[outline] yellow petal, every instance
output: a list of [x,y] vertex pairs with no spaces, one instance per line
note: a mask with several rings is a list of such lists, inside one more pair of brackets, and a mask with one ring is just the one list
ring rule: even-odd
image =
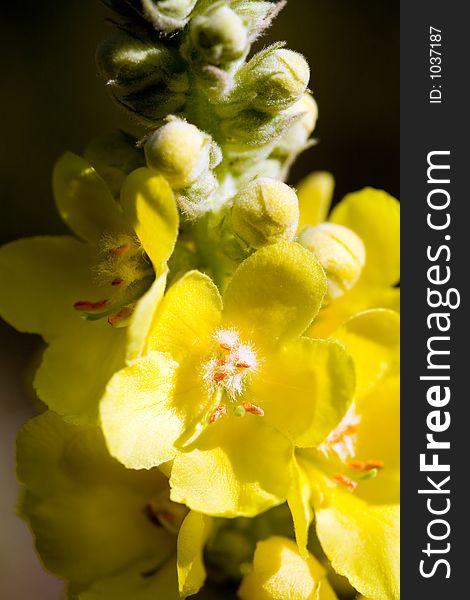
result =
[[112,455],[129,468],[139,469],[154,467],[173,458],[175,451],[173,444],[184,430],[184,418],[182,414],[189,408],[181,405],[174,397],[176,363],[164,354],[152,352],[115,374],[109,383],[100,405],[100,413],[101,423],[108,447]]
[[0,249],[0,276],[3,283],[0,298],[0,313],[3,318],[17,329],[24,332],[40,334],[48,340],[67,331],[85,329],[87,325],[73,308],[73,304],[79,300],[96,298],[96,292],[93,288],[91,280],[91,252],[88,246],[71,237],[38,237],[20,240],[7,244]]
[[203,548],[211,529],[211,522],[210,518],[200,513],[190,511],[183,522],[180,529],[178,537],[177,554],[177,566],[179,591],[182,598],[196,594],[200,589],[205,581],[206,575],[203,559]]
[[368,310],[376,308],[390,309],[398,312],[400,308],[400,289],[396,288],[380,287],[372,287],[363,282],[359,281],[351,290],[322,309],[313,323],[308,332],[308,336],[321,338],[329,337],[348,319],[358,313]]
[[363,190],[349,194],[333,209],[330,220],[348,227],[358,234],[366,246],[366,263],[362,272],[361,280],[372,285],[394,286],[399,280],[400,272],[400,206],[397,200],[385,192],[371,188],[364,188]]
[[175,445],[182,442],[181,435],[186,440],[199,434],[207,424],[210,416],[215,408],[214,400],[210,399],[201,387],[198,376],[197,364],[190,361],[179,367],[177,363],[167,354],[151,351],[148,355],[134,362],[114,375],[108,385],[100,406],[100,416],[103,429],[111,454],[129,468],[139,469],[157,466],[172,459],[176,453]]
[[86,329],[82,328],[77,332],[62,336],[52,340],[49,347],[45,350],[42,362],[34,381],[34,385],[39,397],[50,408],[61,415],[70,422],[78,424],[95,423],[98,416],[98,404],[109,380],[116,371],[124,366],[125,356],[125,330],[112,328],[105,322],[84,323]]
[[356,493],[369,502],[385,504],[398,503],[400,496],[400,390],[399,377],[395,376],[384,379],[365,396],[357,400],[357,410],[361,417],[356,446],[356,457],[361,460],[374,459],[382,460],[384,464],[377,477],[360,483]]
[[311,555],[305,560],[300,556],[294,541],[278,536],[274,536],[258,543],[256,548],[252,570],[244,579],[238,593],[241,600],[328,600],[336,597],[327,583],[324,570],[315,558]]
[[327,217],[332,200],[335,182],[333,176],[328,172],[319,171],[312,173],[299,183],[297,190],[299,202],[300,215],[299,228],[300,229],[307,225],[315,225],[325,221]]
[[334,341],[318,340],[307,338],[300,338],[271,355],[260,366],[260,372],[253,379],[253,383],[247,394],[254,404],[260,404],[265,412],[266,420],[290,438],[297,446],[312,447],[322,442],[343,417],[352,401],[354,392],[355,379],[352,360],[341,345]]
[[345,322],[340,329],[333,333],[333,337],[342,343],[353,357],[357,380],[356,389],[357,399],[366,394],[383,378],[398,369],[399,360],[400,322],[398,313],[385,309],[375,309],[360,313]]
[[146,348],[148,337],[155,319],[159,307],[164,295],[167,279],[168,271],[166,268],[160,276],[156,278],[151,287],[144,296],[141,297],[136,306],[127,330],[126,357],[129,362],[143,355]]
[[253,516],[286,500],[291,478],[290,466],[292,457],[292,446],[286,439],[263,422],[263,417],[248,414],[243,417],[227,416],[206,428],[190,449],[181,452],[175,457],[170,482],[172,488],[171,497],[173,501],[186,504],[194,510],[217,516]]
[[316,510],[317,533],[323,549],[330,561],[335,571],[347,577],[352,585],[361,593],[376,600],[398,600],[400,596],[399,589],[399,508],[395,505],[370,506],[352,494],[339,490],[329,498],[329,502]]
[[18,477],[24,487],[20,508],[21,514],[29,523],[36,538],[36,545],[47,568],[74,583],[88,585],[143,560],[151,561],[153,566],[167,559],[175,550],[175,538],[164,529],[156,527],[145,515],[144,507],[162,492],[167,494],[168,484],[158,471],[141,473],[127,470],[110,456],[106,449],[101,431],[95,427],[78,427],[66,423],[52,412],[46,412],[27,423],[19,433],[17,443]]
[[297,337],[305,331],[317,314],[326,291],[326,278],[322,268],[311,252],[294,243],[285,242],[272,245],[260,249],[242,263],[235,272],[224,295],[224,317],[227,322],[234,324],[242,330],[248,338],[272,346],[273,341]]
[[220,322],[222,306],[221,299],[216,286],[209,277],[197,271],[191,271],[178,280],[167,292],[155,320],[149,336],[148,345],[148,350],[155,350],[168,353],[179,362],[189,354],[202,353],[207,348],[213,334]]
[[288,495],[287,500],[293,521],[296,540],[299,552],[302,558],[306,559],[308,555],[307,545],[309,528],[313,520],[313,512],[311,502],[311,494],[310,483],[306,474],[299,463],[294,459],[292,484]]
[[55,200],[60,214],[65,223],[81,238],[94,244],[98,243],[104,232],[121,232],[127,229],[121,210],[104,181],[89,163],[80,157],[70,152],[66,152],[56,163],[53,173],[53,188]]
[[170,600],[180,600],[181,597],[178,592],[175,559],[171,559],[163,563],[155,573],[151,574],[156,567],[155,561],[148,561],[134,565],[132,568],[96,582],[92,587],[79,595],[77,600],[155,600],[159,599]]
[[158,276],[162,273],[169,258],[173,251],[178,232],[179,218],[173,193],[169,185],[165,179],[146,168],[141,168],[132,172],[124,182],[121,192],[121,203],[127,220],[133,228],[150,259]]

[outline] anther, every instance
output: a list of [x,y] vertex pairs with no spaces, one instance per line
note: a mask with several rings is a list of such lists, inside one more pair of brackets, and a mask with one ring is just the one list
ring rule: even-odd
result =
[[246,401],[242,403],[242,405],[246,412],[248,412],[257,416],[264,416],[264,410],[261,408],[249,402]]
[[235,364],[235,367],[238,368],[243,369],[247,369],[251,367],[251,365],[250,365],[245,362],[239,362]]
[[99,310],[104,308],[110,304],[110,300],[108,299],[95,302],[85,301],[78,301],[74,303],[73,307],[77,310],[82,311]]
[[213,380],[217,383],[219,383],[227,379],[227,374],[223,372],[216,372],[213,377]]
[[112,286],[116,287],[122,285],[123,281],[123,279],[121,278],[115,278],[111,283]]
[[114,257],[120,257],[127,253],[131,249],[131,245],[128,243],[126,243],[119,246],[110,250],[111,255]]
[[220,348],[228,352],[230,352],[232,351],[232,347],[226,343],[220,343]]
[[335,484],[345,487],[348,491],[353,492],[357,486],[357,482],[342,474],[338,473],[331,474],[331,478]]
[[213,413],[210,418],[209,421],[210,424],[214,424],[216,422],[225,415],[227,414],[227,411],[225,406],[224,405],[220,405]]
[[353,460],[348,463],[348,467],[351,469],[363,472],[368,471],[375,469],[382,469],[384,466],[384,462],[380,460],[371,460],[363,461],[357,460]]
[[128,307],[123,307],[119,312],[115,314],[108,317],[108,324],[112,326],[114,326],[124,319],[131,315],[132,313],[132,309]]

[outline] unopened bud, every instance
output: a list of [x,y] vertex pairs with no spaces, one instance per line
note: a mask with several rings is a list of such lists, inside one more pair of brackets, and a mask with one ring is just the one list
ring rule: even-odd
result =
[[288,156],[299,153],[304,150],[310,136],[315,128],[318,116],[318,109],[317,104],[314,99],[310,94],[306,93],[298,101],[285,111],[285,114],[293,117],[299,114],[299,117],[283,136],[275,150],[274,155]]
[[105,180],[114,196],[118,197],[123,183],[128,174],[137,168],[145,166],[145,159],[143,151],[136,147],[136,142],[133,137],[122,132],[117,132],[106,135],[103,135],[96,138],[91,141],[86,148],[84,156],[87,161],[92,165],[100,176]]
[[185,215],[187,219],[192,220],[199,217],[211,208],[211,201],[214,193],[217,189],[219,184],[217,178],[211,170],[207,170],[191,185],[181,190],[176,193],[176,200],[181,211]]
[[286,109],[299,100],[306,90],[310,75],[309,67],[303,56],[293,51],[277,47],[272,47],[255,55],[240,73],[240,95],[244,94],[248,97],[251,91],[253,97],[250,103],[253,107],[261,111],[274,113]]
[[185,188],[197,181],[200,176],[220,161],[220,155],[216,146],[209,135],[201,131],[195,126],[180,119],[175,119],[167,123],[156,131],[148,140],[145,145],[145,154],[148,166],[163,175],[174,189],[180,189]]
[[162,82],[138,92],[123,95],[113,90],[113,96],[120,106],[130,112],[131,116],[137,119],[147,126],[155,126],[155,123],[164,119],[169,115],[182,111],[187,101],[187,97],[186,93],[188,86],[188,81],[186,72],[174,76],[172,80],[167,82]]
[[190,33],[193,46],[204,61],[211,64],[216,65],[235,61],[242,57],[248,47],[247,31],[241,18],[232,10],[228,7],[219,5],[192,20],[190,27]]
[[326,304],[342,295],[353,287],[362,272],[366,257],[364,243],[353,231],[341,225],[327,222],[314,226],[307,226],[300,232],[299,243],[312,252],[316,257],[325,271],[328,284],[328,289],[324,302]]
[[141,40],[123,31],[118,31],[101,42],[97,48],[96,57],[97,68],[101,76],[106,80],[107,84],[126,93],[139,91],[149,86],[154,85],[165,79],[178,68],[178,57],[171,49],[160,43],[152,43]]
[[197,2],[197,0],[141,0],[144,15],[153,25],[157,30],[169,33],[181,29],[186,25],[188,18]]
[[294,237],[298,224],[299,217],[298,200],[296,194],[289,186],[278,180],[266,178],[261,178],[248,184],[235,196],[231,212],[231,222],[234,233],[251,247],[258,248],[270,243],[274,243],[283,240],[291,241]]

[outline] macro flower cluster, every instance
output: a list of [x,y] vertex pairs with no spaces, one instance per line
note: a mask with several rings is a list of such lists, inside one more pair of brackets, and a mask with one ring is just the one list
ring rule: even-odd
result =
[[44,409],[19,432],[17,445],[18,477],[22,485],[19,512],[31,527],[44,567],[66,581],[68,598],[79,600],[171,600],[180,598],[262,600],[330,600],[357,595],[372,600],[399,599],[399,203],[384,191],[368,188],[348,194],[330,211],[335,182],[328,172],[314,172],[294,189],[285,183],[291,164],[312,142],[318,108],[309,88],[309,68],[304,58],[280,42],[252,54],[251,47],[282,8],[283,2],[252,0],[107,0],[115,30],[97,47],[96,64],[113,99],[136,120],[139,137],[119,132],[93,139],[81,157],[67,151],[54,165],[53,188],[57,208],[71,234],[18,240],[0,249],[1,316],[18,330],[41,335],[46,345],[33,385]]

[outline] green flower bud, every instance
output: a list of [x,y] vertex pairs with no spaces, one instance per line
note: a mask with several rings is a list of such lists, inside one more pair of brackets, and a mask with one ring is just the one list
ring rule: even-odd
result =
[[302,55],[287,49],[274,46],[254,56],[251,60],[239,73],[240,83],[236,94],[240,96],[253,97],[249,101],[252,107],[263,112],[274,113],[288,108],[299,99],[306,91],[310,75],[309,66]]
[[289,156],[298,154],[306,147],[309,138],[315,128],[318,116],[318,108],[314,98],[306,92],[301,99],[284,112],[286,115],[293,116],[300,115],[299,119],[287,130],[277,146],[273,154],[276,156]]
[[181,67],[176,54],[171,49],[160,43],[152,43],[141,40],[123,31],[118,31],[101,42],[98,46],[96,54],[96,62],[99,73],[106,80],[107,84],[123,92],[135,92],[156,84],[166,79],[176,70]]
[[211,170],[207,170],[199,176],[197,180],[191,185],[179,191],[176,195],[176,200],[181,211],[189,220],[196,219],[209,210],[210,210],[212,198],[219,185],[218,181],[214,174]]
[[152,24],[158,30],[169,33],[178,29],[182,29],[186,24],[191,13],[197,3],[197,0],[141,0],[144,15]]
[[299,216],[298,200],[294,190],[279,180],[265,178],[261,178],[246,185],[234,198],[231,213],[231,222],[234,233],[252,248],[260,248],[266,244],[273,243],[283,240],[291,241],[294,237],[298,226]]
[[218,5],[192,20],[190,26],[190,35],[192,44],[200,56],[205,62],[215,65],[236,61],[242,57],[248,48],[248,41],[246,28],[241,18],[227,6]]
[[306,226],[299,235],[299,243],[312,252],[316,257],[325,271],[328,283],[328,290],[324,302],[326,304],[342,295],[353,287],[361,274],[366,258],[365,248],[361,239],[351,230],[339,224],[326,222],[315,226]]
[[122,184],[129,173],[136,169],[145,165],[145,157],[142,149],[136,147],[136,141],[133,137],[122,132],[118,132],[100,136],[90,142],[86,148],[84,156],[87,161],[94,167],[97,172],[106,182],[112,193],[115,197],[119,196]]
[[163,83],[155,85],[138,92],[124,95],[113,92],[113,95],[117,103],[123,108],[130,112],[132,116],[147,126],[155,126],[156,123],[163,120],[170,114],[174,114],[182,111],[187,101],[187,96],[185,92],[188,87],[187,74],[181,74],[174,77],[173,81],[167,84]]
[[157,130],[147,141],[144,148],[148,167],[157,171],[163,175],[174,189],[180,189],[188,187],[199,179],[201,175],[220,162],[220,152],[210,136],[191,124],[180,119],[173,119]]

